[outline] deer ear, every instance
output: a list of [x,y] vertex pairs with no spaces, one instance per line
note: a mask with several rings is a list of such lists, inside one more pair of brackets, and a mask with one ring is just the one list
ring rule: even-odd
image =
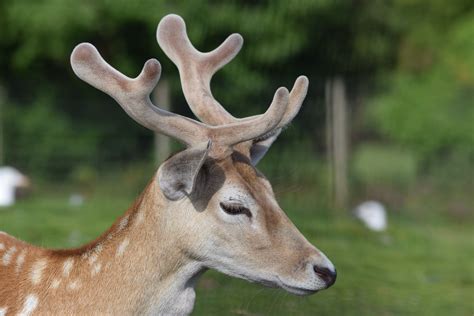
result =
[[281,128],[276,131],[269,137],[264,139],[253,143],[250,149],[250,159],[253,166],[256,166],[258,162],[262,159],[269,149],[270,147],[273,143],[278,137],[281,132]]
[[162,164],[158,172],[158,179],[159,185],[164,195],[171,200],[178,200],[190,194],[193,190],[197,176],[203,164],[207,157],[211,144],[211,140],[189,148],[173,156]]

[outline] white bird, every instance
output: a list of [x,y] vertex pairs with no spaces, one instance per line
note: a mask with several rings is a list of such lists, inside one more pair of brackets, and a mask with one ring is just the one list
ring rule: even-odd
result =
[[8,166],[0,167],[0,207],[5,207],[13,205],[15,203],[16,195],[16,190],[19,188],[28,188],[30,185],[30,180],[24,175],[16,169]]
[[386,210],[384,206],[380,202],[374,201],[366,201],[357,206],[354,211],[355,216],[359,219],[370,229],[374,231],[384,231],[387,227],[387,219]]

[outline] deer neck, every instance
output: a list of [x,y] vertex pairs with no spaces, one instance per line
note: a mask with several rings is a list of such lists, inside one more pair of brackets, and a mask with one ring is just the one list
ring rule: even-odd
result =
[[168,210],[170,206],[159,190],[156,181],[152,181],[130,209],[107,231],[93,242],[78,249],[66,250],[45,250],[38,253],[24,266],[26,277],[36,276],[34,287],[19,288],[16,302],[17,310],[21,310],[21,306],[26,304],[25,298],[34,298],[37,304],[35,312],[87,313],[136,314],[164,314],[185,315],[191,313],[195,299],[194,285],[196,280],[206,270],[201,264],[187,255],[181,244],[179,231],[167,216],[175,210]]
[[[185,315],[191,313],[194,305],[195,297],[194,285],[197,279],[205,270],[200,263],[190,258],[183,249],[180,238],[183,237],[169,216],[173,214],[173,204],[163,197],[156,180],[153,179],[131,209],[125,213],[97,243],[95,248],[103,246],[105,258],[111,258],[109,267],[104,270],[103,277],[109,278],[110,282],[100,282],[111,286],[106,290],[117,291],[117,286],[123,288],[122,297],[117,299],[129,306],[135,306],[133,312],[158,315],[163,314]],[[122,306],[117,310],[123,311],[127,309]]]

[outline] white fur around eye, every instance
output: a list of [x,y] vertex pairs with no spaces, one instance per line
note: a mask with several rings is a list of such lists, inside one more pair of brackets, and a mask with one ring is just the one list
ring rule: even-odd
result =
[[[227,222],[232,223],[248,223],[249,219],[255,215],[255,206],[256,204],[251,195],[241,189],[230,186],[226,189],[222,190],[218,200],[219,214],[220,218]],[[234,215],[228,213],[221,207],[220,203],[223,203],[227,205],[233,204],[236,205],[240,205],[246,208],[250,211],[251,216],[250,217],[243,214]]]

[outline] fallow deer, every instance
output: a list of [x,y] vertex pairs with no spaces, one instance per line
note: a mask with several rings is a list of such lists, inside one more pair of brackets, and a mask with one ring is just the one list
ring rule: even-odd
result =
[[214,99],[210,90],[211,76],[238,54],[243,42],[241,35],[233,34],[216,49],[207,53],[197,52],[187,37],[184,21],[177,15],[168,15],[158,24],[157,41],[166,54],[178,67],[185,97],[192,110],[202,123],[161,109],[151,103],[149,96],[159,79],[161,68],[157,60],[149,59],[138,77],[130,79],[107,64],[92,44],[81,43],[73,51],[71,57],[72,68],[78,77],[113,97],[132,118],[143,126],[181,141],[187,147],[164,162],[133,206],[97,239],[79,249],[51,250],[29,245],[4,233],[0,235],[0,315],[61,314],[138,314],[183,315],[191,313],[194,305],[196,280],[209,268],[229,275],[273,287],[278,287],[299,295],[311,294],[331,286],[336,280],[336,270],[326,256],[307,241],[277,204],[270,183],[255,167],[285,125],[291,121],[299,110],[307,91],[308,80],[303,75],[297,79],[291,93],[285,88],[278,89],[269,108],[264,114],[243,119],[235,119]]

